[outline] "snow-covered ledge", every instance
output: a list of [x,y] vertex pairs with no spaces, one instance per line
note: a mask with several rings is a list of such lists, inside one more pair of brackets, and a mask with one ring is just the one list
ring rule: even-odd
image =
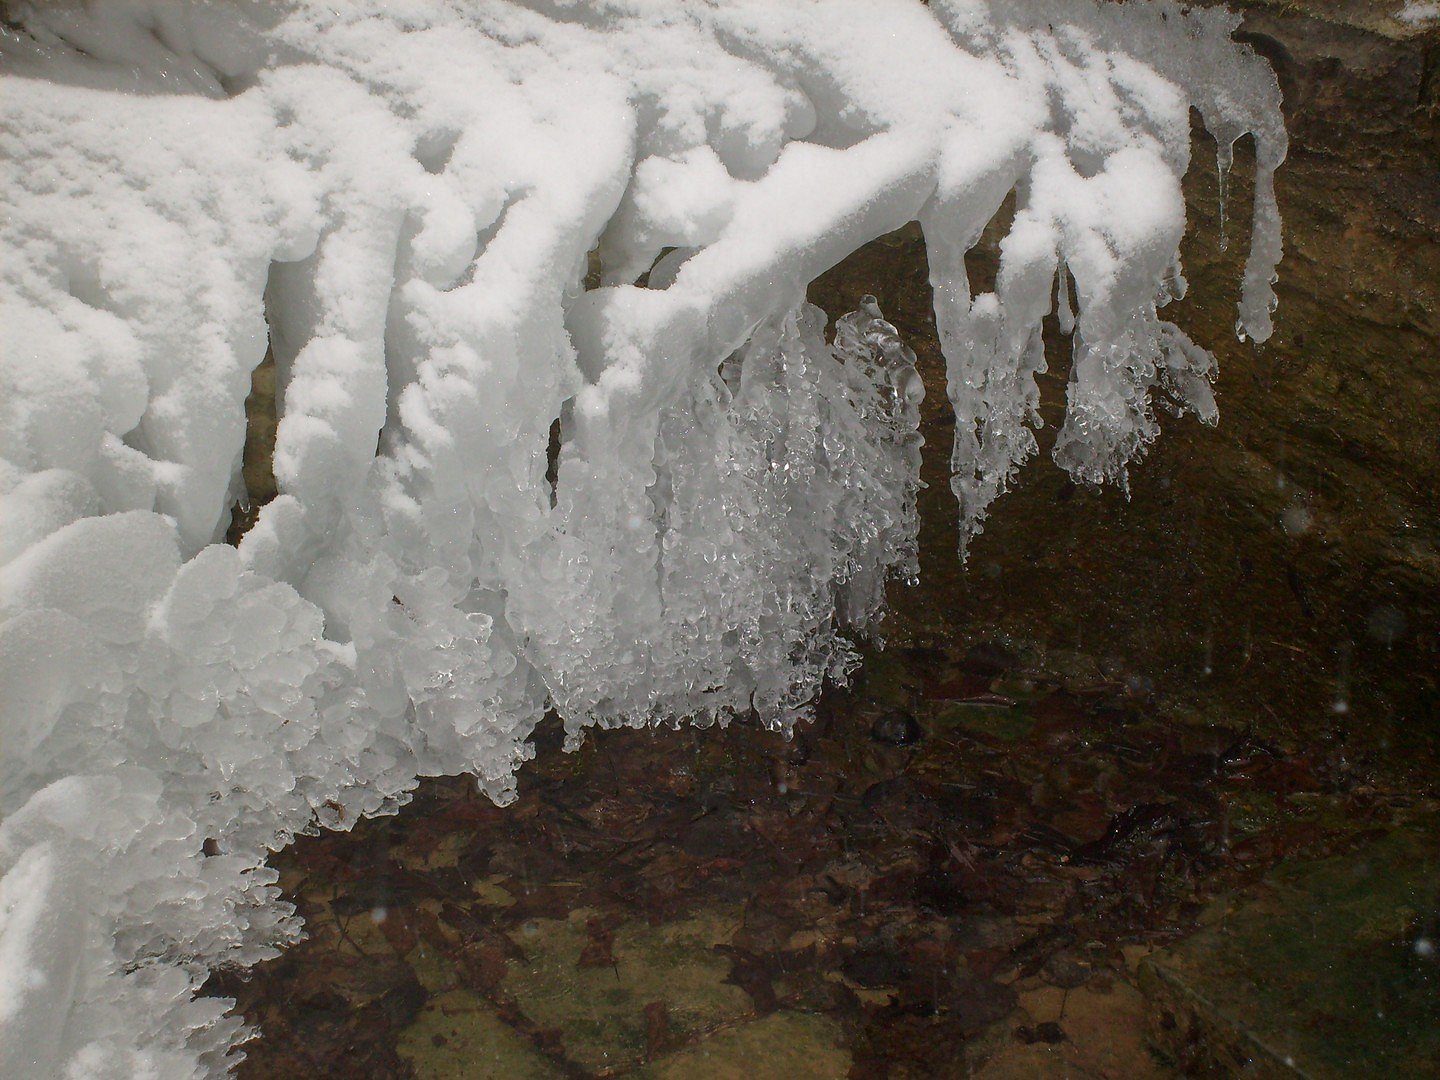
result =
[[[264,859],[300,832],[396,810],[420,776],[469,771],[496,802],[508,802],[535,723],[552,706],[576,739],[586,725],[722,721],[741,712],[788,730],[826,678],[844,680],[855,657],[840,628],[864,632],[883,614],[885,579],[915,576],[919,382],[908,350],[872,305],[841,320],[829,345],[805,285],[866,241],[917,218],[924,227],[957,427],[952,460],[965,544],[1034,444],[1042,320],[1057,304],[1076,356],[1056,459],[1084,482],[1118,481],[1156,434],[1155,399],[1214,421],[1213,360],[1156,312],[1185,289],[1178,261],[1192,105],[1223,149],[1252,132],[1260,169],[1238,330],[1266,338],[1281,240],[1270,177],[1286,151],[1274,76],[1231,37],[1232,16],[1147,2],[911,0],[518,2],[272,5],[103,1],[5,6],[0,289],[0,606],[0,1076],[222,1075],[243,1032],[223,1003],[193,996],[213,966],[255,964],[301,932]],[[271,350],[283,395],[274,464],[280,492],[237,548],[221,545],[237,497],[249,376]],[[1012,190],[1018,199],[994,293],[971,295],[963,257]],[[547,480],[548,446],[559,425],[558,482]],[[604,281],[583,287],[592,251]]]

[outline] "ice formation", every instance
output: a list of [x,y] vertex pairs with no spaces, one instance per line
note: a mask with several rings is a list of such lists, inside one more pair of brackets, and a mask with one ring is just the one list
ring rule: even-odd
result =
[[[395,810],[421,775],[470,771],[494,800],[508,801],[535,722],[553,706],[575,739],[586,725],[722,720],[741,712],[788,729],[826,678],[843,679],[855,660],[842,628],[862,632],[882,614],[886,577],[914,578],[921,386],[909,352],[872,304],[838,321],[831,344],[805,285],[866,241],[918,218],[924,229],[956,423],[953,467],[965,541],[1034,446],[1042,319],[1056,304],[1076,349],[1058,461],[1082,481],[1114,481],[1155,436],[1155,395],[1212,421],[1212,358],[1156,313],[1184,288],[1177,257],[1193,105],[1223,150],[1251,132],[1260,168],[1238,327],[1257,341],[1268,336],[1280,234],[1270,179],[1286,148],[1274,76],[1231,37],[1232,15],[1152,3],[819,0],[792,4],[651,0],[215,5],[115,0],[9,6],[0,34],[4,260],[0,268],[0,561],[0,1076],[189,1076],[223,1074],[243,1033],[223,1002],[194,995],[214,966],[254,964],[300,933],[264,859],[299,832]],[[271,349],[284,395],[273,463],[280,490],[236,549],[221,543],[236,499],[250,374]],[[972,295],[964,257],[1010,192],[1017,198],[994,292]],[[584,287],[592,252],[602,281]]]

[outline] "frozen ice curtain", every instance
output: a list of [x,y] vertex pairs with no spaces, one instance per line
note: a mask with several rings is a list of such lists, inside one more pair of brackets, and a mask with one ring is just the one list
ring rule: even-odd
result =
[[[1213,360],[1159,314],[1185,288],[1178,258],[1193,106],[1223,149],[1252,133],[1258,160],[1252,251],[1238,306],[1242,333],[1268,336],[1280,232],[1270,178],[1286,151],[1275,80],[1219,10],[1032,0],[733,2],[206,4],[106,1],[7,5],[0,100],[0,306],[0,711],[0,1076],[218,1076],[244,1033],[222,1002],[193,996],[212,968],[263,960],[301,931],[264,860],[298,833],[396,810],[422,775],[470,772],[493,800],[509,801],[537,719],[554,707],[574,741],[587,725],[723,722],[739,713],[788,730],[826,679],[845,680],[855,661],[849,636],[876,627],[888,577],[915,578],[920,385],[911,354],[872,303],[826,327],[804,298],[808,282],[871,239],[917,219],[923,225],[956,425],[952,464],[965,544],[1035,445],[1042,318],[1058,307],[1075,355],[1057,461],[1083,482],[1118,481],[1156,435],[1157,403],[1214,421]],[[274,498],[236,548],[221,544],[238,498],[250,373],[271,352],[280,386]],[[993,292],[973,293],[964,256],[1011,193],[1016,209]]]

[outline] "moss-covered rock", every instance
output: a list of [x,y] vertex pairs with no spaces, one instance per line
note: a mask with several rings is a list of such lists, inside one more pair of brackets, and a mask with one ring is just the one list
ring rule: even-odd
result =
[[1382,1077],[1397,1079],[1440,1076],[1440,958],[1428,930],[1440,898],[1440,818],[1430,817],[1367,843],[1351,854],[1320,860],[1294,860],[1281,865],[1255,894],[1224,904],[1209,917],[1206,928],[1178,947],[1149,957],[1140,966],[1142,985],[1150,998],[1153,1036],[1190,1075],[1335,1078]]

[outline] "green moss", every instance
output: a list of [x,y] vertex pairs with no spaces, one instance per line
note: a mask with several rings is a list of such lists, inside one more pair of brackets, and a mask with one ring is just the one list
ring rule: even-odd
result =
[[716,1080],[829,1080],[850,1075],[851,1055],[839,1045],[842,1032],[834,1022],[816,1015],[785,1011],[714,1034],[693,1047],[668,1056],[641,1069],[633,1075],[644,1080],[690,1080],[699,1076]]
[[1198,1035],[1216,1063],[1253,1060],[1253,1075],[1302,1075],[1320,1078],[1380,1077],[1399,1078],[1440,1076],[1440,963],[1416,948],[1420,919],[1432,911],[1440,884],[1440,819],[1435,818],[1403,827],[1352,854],[1317,861],[1291,860],[1270,876],[1259,899],[1218,918],[1182,946],[1146,960],[1141,972],[1157,1003],[1162,1041],[1179,1044]]
[[501,1018],[484,999],[458,989],[432,998],[411,1025],[400,1034],[396,1051],[413,1065],[416,1080],[539,1080],[565,1075]]
[[702,911],[688,918],[654,926],[631,923],[615,929],[612,947],[613,965],[579,966],[580,957],[591,940],[585,928],[590,911],[578,910],[567,920],[536,920],[511,933],[512,940],[524,951],[527,960],[512,964],[503,986],[532,1021],[562,1032],[567,1057],[588,1069],[609,1071],[639,1064],[646,1058],[652,1037],[646,1007],[662,1002],[669,1038],[685,1040],[751,1013],[749,996],[737,986],[726,982],[731,963],[714,946],[730,942],[739,924],[737,914],[723,910]]

